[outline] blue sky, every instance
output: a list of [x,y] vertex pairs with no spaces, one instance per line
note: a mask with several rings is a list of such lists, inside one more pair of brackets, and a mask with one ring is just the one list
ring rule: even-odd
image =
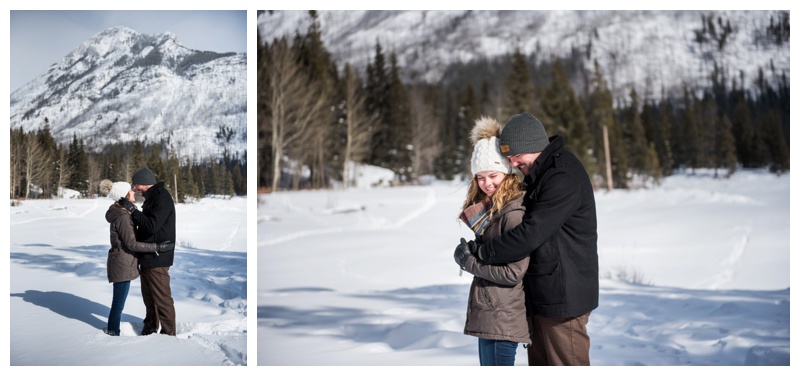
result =
[[45,72],[49,66],[59,61],[70,52],[94,35],[110,27],[124,26],[145,34],[159,34],[169,31],[176,35],[179,43],[191,49],[221,52],[247,52],[247,11],[135,11],[10,11],[10,88],[12,92]]

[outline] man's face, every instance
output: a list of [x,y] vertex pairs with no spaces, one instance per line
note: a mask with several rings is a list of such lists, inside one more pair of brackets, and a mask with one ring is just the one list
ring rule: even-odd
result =
[[511,165],[518,168],[524,175],[529,175],[535,161],[542,152],[536,153],[523,153],[514,155],[507,157]]
[[152,186],[150,185],[142,185],[134,184],[133,187],[135,191],[142,195]]

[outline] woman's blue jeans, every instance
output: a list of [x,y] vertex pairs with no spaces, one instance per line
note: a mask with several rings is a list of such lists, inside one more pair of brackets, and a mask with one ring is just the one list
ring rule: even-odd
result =
[[514,366],[515,357],[518,343],[509,341],[489,340],[490,339],[479,338],[479,357],[481,366]]
[[123,282],[117,282],[113,283],[113,294],[112,303],[108,319],[108,326],[107,330],[110,335],[118,336],[120,333],[120,324],[122,312],[126,301],[130,286],[130,281]]

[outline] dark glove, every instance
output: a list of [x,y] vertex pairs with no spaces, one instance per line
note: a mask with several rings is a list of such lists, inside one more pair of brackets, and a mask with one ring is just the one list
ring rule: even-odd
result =
[[160,253],[173,251],[175,245],[171,241],[167,241],[162,243],[157,244],[156,249],[157,247],[156,253]]
[[132,212],[136,210],[137,210],[136,206],[125,198],[123,197],[118,200],[118,203],[125,208],[128,212]]
[[454,254],[454,258],[456,263],[464,270],[467,260],[472,256],[472,249],[475,245],[474,241],[467,242],[464,238],[461,238],[461,242],[456,248]]

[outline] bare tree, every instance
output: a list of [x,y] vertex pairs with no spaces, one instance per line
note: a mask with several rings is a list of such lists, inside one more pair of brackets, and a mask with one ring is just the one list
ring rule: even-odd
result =
[[29,197],[32,183],[41,185],[43,177],[49,172],[51,161],[50,155],[47,152],[41,145],[35,132],[31,132],[25,135],[23,148],[24,158],[25,180],[26,182],[25,197]]
[[369,116],[365,112],[365,98],[361,91],[362,83],[356,71],[347,63],[344,74],[346,117],[346,142],[343,155],[343,169],[342,178],[344,188],[348,188],[354,178],[352,168],[355,163],[362,162],[368,156],[371,140]]
[[69,162],[69,157],[68,148],[60,145],[58,149],[59,157],[58,163],[59,167],[58,186],[61,187],[67,187],[69,184],[70,177],[72,174],[72,167]]
[[312,146],[311,151],[304,147],[296,151],[297,147],[292,149],[297,152],[292,154],[301,157],[306,157],[302,160],[311,168],[311,186],[314,188],[323,188],[327,186],[326,170],[327,154],[328,150],[327,143],[331,135],[331,131],[330,126],[331,122],[330,118],[326,119],[318,119],[311,122],[311,128],[308,135],[310,139],[308,144]]
[[441,145],[439,131],[438,120],[431,105],[422,89],[416,88],[412,90],[411,101],[412,123],[412,144],[413,148],[412,163],[414,173],[417,178],[421,175],[432,173],[435,159],[441,154]]
[[267,47],[267,52],[261,68],[265,71],[265,82],[258,83],[265,85],[264,99],[269,107],[269,112],[263,117],[264,124],[259,124],[267,127],[271,137],[273,170],[272,179],[272,191],[277,190],[280,179],[280,164],[286,152],[308,137],[308,132],[315,120],[319,118],[325,109],[326,100],[322,93],[313,82],[309,82],[306,75],[297,67],[296,56],[286,39],[274,40],[272,45]]
[[120,163],[119,169],[119,173],[123,181],[130,182],[132,177],[133,172],[134,172],[136,167],[132,166],[132,156],[129,154],[123,155],[119,163]]
[[88,159],[88,172],[89,170],[87,185],[87,190],[90,194],[98,191],[99,183],[101,179],[102,168],[99,162],[95,156],[90,156]]

